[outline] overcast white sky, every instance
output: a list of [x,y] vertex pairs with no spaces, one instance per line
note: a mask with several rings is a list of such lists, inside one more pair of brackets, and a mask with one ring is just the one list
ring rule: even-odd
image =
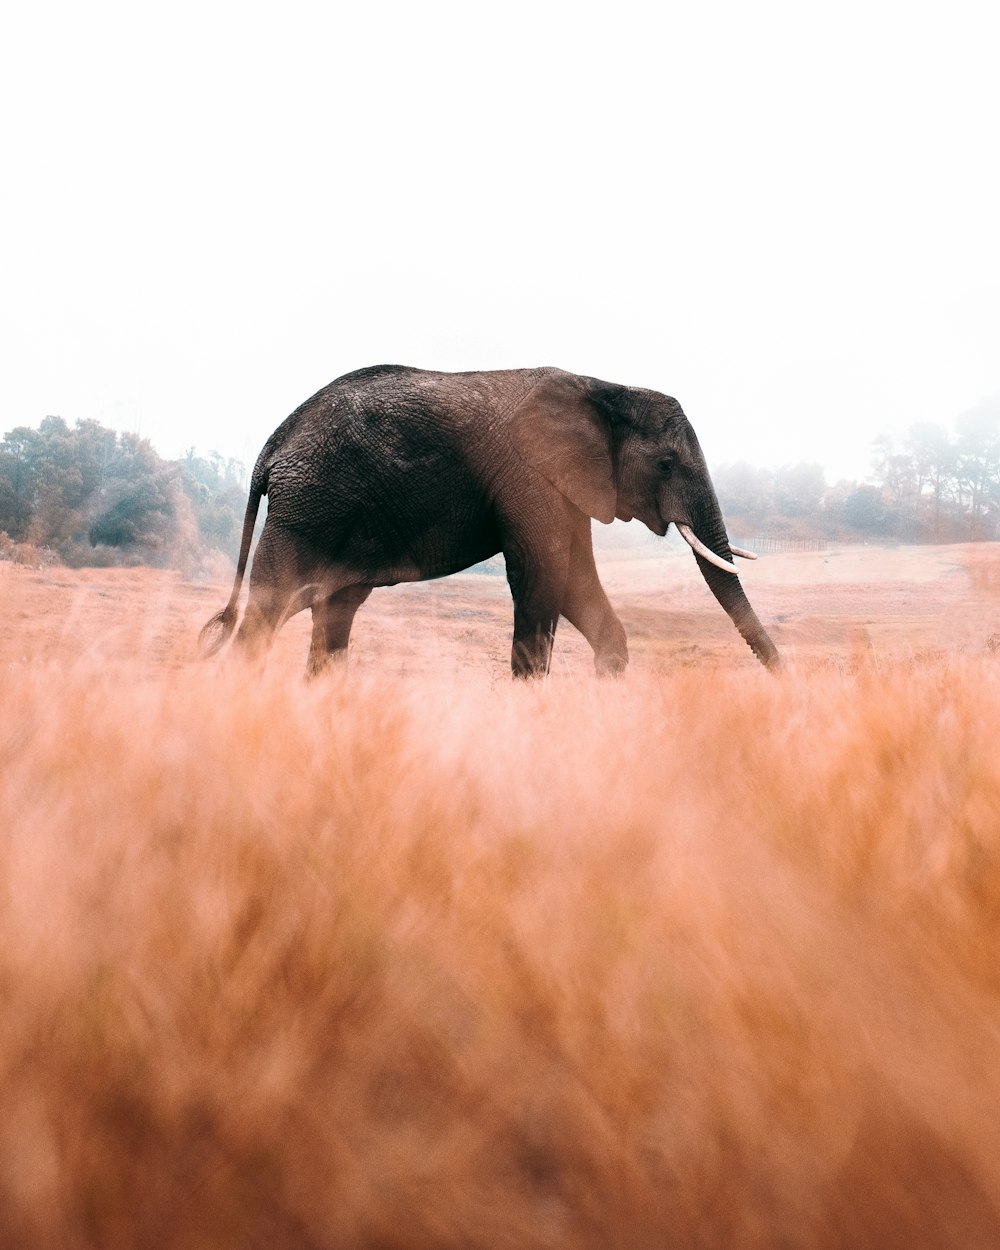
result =
[[996,3],[754,3],[478,4],[126,3],[33,1],[7,16],[0,58],[3,194],[0,200],[0,431],[54,413],[142,431],[165,457],[213,449],[252,462],[265,437],[292,408],[335,376],[362,365],[390,361],[451,370],[549,364],[674,393],[693,420],[711,464],[741,458],[766,466],[817,459],[832,478],[867,474],[872,435],[922,419],[948,423],[982,397],[1000,393],[1000,81]]

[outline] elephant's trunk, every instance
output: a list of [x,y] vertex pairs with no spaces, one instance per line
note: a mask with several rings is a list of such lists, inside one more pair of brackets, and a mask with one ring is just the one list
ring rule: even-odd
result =
[[[737,575],[717,567],[695,551],[695,557],[701,572],[710,590],[731,619],[741,635],[762,664],[773,669],[780,665],[779,654],[748,600]],[[716,502],[715,507],[695,520],[694,529],[702,543],[728,564],[732,564],[732,555],[721,513]]]

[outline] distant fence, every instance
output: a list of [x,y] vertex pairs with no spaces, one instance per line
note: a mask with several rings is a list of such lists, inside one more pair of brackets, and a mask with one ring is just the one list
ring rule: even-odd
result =
[[737,537],[731,536],[730,541],[739,546],[759,554],[774,554],[816,552],[825,551],[828,546],[827,540],[821,538],[797,539],[763,535],[757,535],[750,537]]

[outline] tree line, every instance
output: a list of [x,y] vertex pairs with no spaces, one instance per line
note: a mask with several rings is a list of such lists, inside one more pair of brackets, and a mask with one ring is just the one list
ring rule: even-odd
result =
[[60,416],[46,416],[37,429],[21,426],[7,432],[0,443],[0,554],[26,551],[73,566],[136,563],[193,569],[216,549],[229,552],[238,540],[246,499],[246,473],[242,463],[213,452],[199,457],[192,448],[182,460],[162,460],[148,440],[136,434],[118,432],[92,420],[77,420],[72,427]]
[[[220,552],[232,559],[238,544],[248,490],[245,465],[214,452],[201,456],[192,449],[180,460],[163,460],[144,437],[111,429],[93,420],[78,420],[71,426],[60,416],[47,416],[36,429],[20,425],[0,440],[0,557],[24,550],[73,566],[142,563],[193,570]],[[871,480],[827,483],[822,465],[807,462],[766,470],[742,462],[720,465],[712,475],[733,536],[767,535],[779,540],[943,542],[1000,540],[1000,399],[998,395],[957,419],[953,434],[938,424],[915,423],[898,439],[882,434],[874,439]]]
[[872,471],[868,482],[842,480],[828,485],[821,465],[801,463],[769,471],[742,462],[722,466],[712,474],[731,532],[826,538],[833,541],[889,541],[923,543],[1000,540],[1000,400],[999,396],[982,402],[955,422],[954,434],[936,423],[914,423],[899,437],[881,434],[873,439]]

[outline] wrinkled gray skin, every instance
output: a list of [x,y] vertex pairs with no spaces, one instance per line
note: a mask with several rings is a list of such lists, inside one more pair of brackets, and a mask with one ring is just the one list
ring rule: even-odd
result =
[[[314,620],[308,670],[314,673],[346,649],[354,615],[374,587],[444,576],[503,552],[514,603],[513,673],[518,677],[546,673],[557,621],[562,614],[592,644],[598,673],[620,673],[629,662],[625,633],[597,577],[589,520],[638,519],[659,536],[673,523],[687,523],[706,546],[732,564],[725,526],[697,437],[676,400],[653,391],[616,385],[550,368],[450,374],[397,366],[376,366],[345,375],[324,388],[289,416],[267,441],[254,468],[234,588],[229,603],[201,632],[208,654],[218,649],[235,628],[239,595],[260,499],[268,495],[268,514],[254,557],[247,608],[233,645],[250,654],[263,648],[286,618],[309,606]],[[763,665],[778,665],[778,653],[743,593],[739,579],[695,555],[707,584]]]

